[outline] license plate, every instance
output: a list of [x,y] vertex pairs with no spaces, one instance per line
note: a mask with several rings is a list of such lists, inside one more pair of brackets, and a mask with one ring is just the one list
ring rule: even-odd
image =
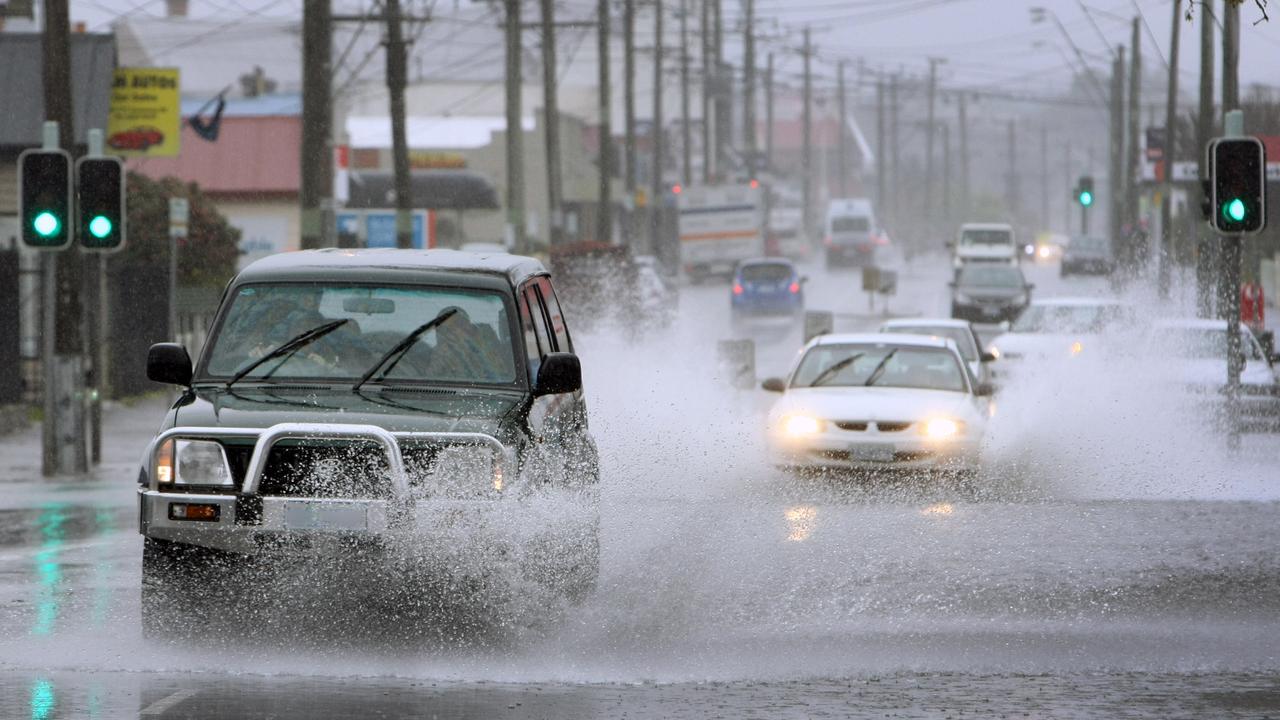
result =
[[997,307],[983,307],[983,313],[985,316],[994,317],[1000,315],[1000,309]]
[[850,447],[850,459],[856,461],[883,462],[893,462],[895,453],[894,447],[890,445],[872,444],[855,444]]
[[367,530],[367,518],[366,507],[362,504],[307,502],[291,502],[286,506],[284,516],[285,526],[290,529],[337,530]]

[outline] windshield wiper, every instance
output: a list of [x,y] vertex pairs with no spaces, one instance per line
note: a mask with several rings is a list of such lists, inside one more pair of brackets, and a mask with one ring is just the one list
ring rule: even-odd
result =
[[[329,333],[348,322],[348,319],[339,319],[327,323],[299,334],[273,350],[239,370],[227,381],[225,387],[227,388],[270,360],[290,356],[305,346]],[[269,377],[280,365],[270,371],[264,377]]]
[[817,375],[810,383],[809,387],[816,387],[822,384],[822,382],[828,379],[864,355],[861,351],[838,361],[830,366]]
[[379,376],[379,380],[385,377],[423,334],[440,325],[458,312],[458,308],[450,308],[443,311],[430,321],[419,326],[386,352],[359,380],[353,387],[353,392],[358,392],[361,387],[373,377],[384,364],[388,365]]
[[863,386],[871,386],[880,376],[883,372],[888,362],[897,352],[899,348],[894,348],[887,353],[871,372]]

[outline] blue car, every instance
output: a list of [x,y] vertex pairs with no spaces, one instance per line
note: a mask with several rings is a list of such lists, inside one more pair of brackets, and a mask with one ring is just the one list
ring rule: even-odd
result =
[[798,315],[804,311],[804,284],[807,280],[789,260],[777,258],[742,261],[735,270],[731,292],[731,307],[735,321],[749,316],[768,315]]

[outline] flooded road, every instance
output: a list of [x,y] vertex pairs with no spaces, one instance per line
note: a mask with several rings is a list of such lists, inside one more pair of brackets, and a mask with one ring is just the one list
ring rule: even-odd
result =
[[[999,717],[1248,717],[1280,714],[1280,437],[1249,434],[1237,452],[1209,432],[1168,426],[1163,398],[1129,398],[1098,376],[1073,385],[1049,376],[998,402],[986,468],[972,486],[908,477],[869,482],[792,477],[767,465],[763,452],[763,414],[775,395],[731,389],[716,367],[714,340],[729,337],[727,287],[711,284],[684,288],[678,324],[637,344],[607,330],[580,339],[592,425],[602,453],[602,559],[598,590],[580,606],[555,608],[555,620],[484,647],[420,647],[317,637],[258,640],[252,628],[236,637],[196,635],[174,644],[143,641],[138,623],[141,540],[134,524],[136,460],[164,410],[158,401],[115,410],[107,461],[93,478],[41,482],[19,436],[3,439],[0,525],[0,717],[759,717]],[[809,307],[838,311],[836,330],[873,329],[884,310],[868,311],[855,274],[814,271]],[[904,272],[889,312],[903,316],[946,313],[945,263]],[[766,329],[757,352],[758,377],[782,373],[799,345],[798,329]],[[1101,280],[1059,281],[1049,266],[1029,270],[1041,294],[1104,292]],[[396,634],[394,620],[347,607],[349,622]]]

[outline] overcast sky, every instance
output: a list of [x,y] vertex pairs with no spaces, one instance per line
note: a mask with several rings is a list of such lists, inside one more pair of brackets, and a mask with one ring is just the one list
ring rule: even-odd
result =
[[[782,72],[799,71],[799,57],[789,49],[800,46],[800,28],[810,24],[819,60],[814,72],[831,77],[836,59],[862,60],[868,67],[923,74],[929,56],[947,58],[939,70],[941,83],[957,86],[1012,89],[1022,92],[1057,92],[1071,75],[1068,63],[1076,63],[1067,36],[1096,67],[1105,68],[1110,45],[1130,44],[1131,19],[1140,11],[1145,19],[1141,41],[1146,68],[1161,68],[1169,50],[1173,0],[965,0],[756,0],[757,26],[765,39],[760,48],[761,54],[774,50]],[[1272,3],[1275,16],[1270,22],[1253,23],[1263,16],[1252,0],[1241,7],[1241,88],[1256,83],[1280,86],[1280,4]],[[190,0],[192,17],[234,20],[241,17],[301,17],[301,0]],[[137,15],[163,16],[165,0],[72,0],[72,19],[86,21],[91,29],[105,29],[115,17]],[[1195,3],[1196,21],[1182,23],[1181,76],[1184,97],[1194,96],[1199,70],[1199,27],[1202,5]],[[588,17],[593,14],[594,0],[559,0],[561,17]],[[1051,11],[1064,25],[1065,35],[1050,18],[1033,24],[1031,8],[1039,5]],[[742,0],[723,0],[728,27],[734,27],[741,12]],[[737,31],[727,31],[726,53],[736,58],[740,45]],[[443,12],[474,0],[437,0],[436,7]],[[664,0],[673,13],[684,1],[695,9],[699,0]],[[335,6],[353,9],[361,4],[350,0],[335,0]],[[537,3],[527,0],[526,16],[534,17]],[[421,0],[405,0],[408,7],[426,4]]]

